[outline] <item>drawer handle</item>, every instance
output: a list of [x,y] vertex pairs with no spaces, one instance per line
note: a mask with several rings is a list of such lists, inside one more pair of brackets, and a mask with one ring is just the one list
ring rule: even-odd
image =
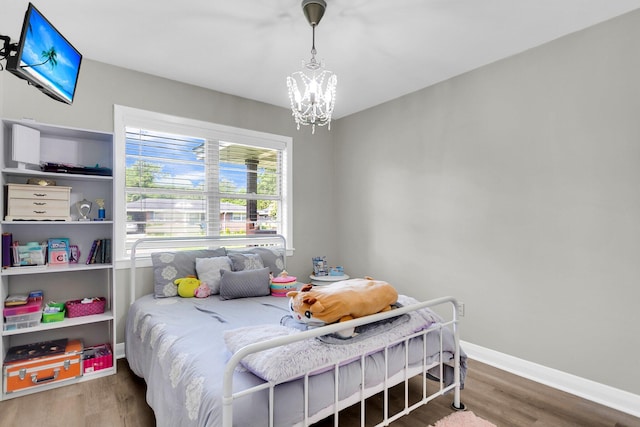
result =
[[39,206],[44,206],[48,203],[46,202],[33,202],[34,205]]
[[33,212],[36,214],[45,214],[47,211],[46,210],[42,211],[38,211],[34,210]]
[[34,193],[32,194],[36,197],[46,197],[47,195],[47,193]]
[[43,378],[39,379],[37,378],[37,374],[33,373],[31,376],[32,383],[34,384],[38,384],[52,381],[56,380],[60,372],[60,368],[55,368],[53,376]]

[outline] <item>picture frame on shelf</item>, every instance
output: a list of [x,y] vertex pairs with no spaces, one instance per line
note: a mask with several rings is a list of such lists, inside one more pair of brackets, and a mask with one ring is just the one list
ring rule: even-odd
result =
[[76,245],[70,245],[69,248],[69,263],[73,264],[77,264],[81,255],[80,248]]
[[48,238],[48,264],[68,264],[70,261],[70,244],[68,238]]

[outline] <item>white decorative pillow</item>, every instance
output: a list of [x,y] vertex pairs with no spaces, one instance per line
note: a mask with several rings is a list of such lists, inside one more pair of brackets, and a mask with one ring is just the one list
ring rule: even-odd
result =
[[196,270],[198,278],[201,282],[205,282],[211,290],[211,294],[219,294],[220,290],[221,270],[227,271],[231,271],[231,259],[227,256],[220,256],[222,257],[202,258],[196,258]]

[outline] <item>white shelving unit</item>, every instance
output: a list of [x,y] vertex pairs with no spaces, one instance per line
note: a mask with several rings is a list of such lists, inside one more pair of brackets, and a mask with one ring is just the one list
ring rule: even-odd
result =
[[[75,264],[18,267],[3,268],[0,274],[0,301],[4,301],[9,294],[25,294],[32,290],[43,290],[45,301],[63,302],[88,297],[106,297],[105,313],[72,318],[65,317],[63,321],[41,324],[31,327],[4,331],[5,317],[0,318],[0,355],[3,361],[10,347],[64,338],[82,340],[85,347],[108,343],[115,352],[115,271],[113,263],[85,264],[94,239],[113,239],[113,219],[114,183],[113,176],[47,172],[41,171],[38,165],[22,164],[13,159],[12,148],[14,124],[40,131],[39,161],[90,166],[98,166],[113,169],[113,135],[108,133],[41,124],[32,121],[0,120],[0,142],[2,146],[0,153],[1,180],[3,188],[8,184],[26,184],[28,178],[41,178],[55,181],[56,185],[71,187],[70,214],[72,221],[6,221],[7,207],[6,193],[0,202],[2,218],[0,228],[2,233],[11,233],[14,241],[27,242],[45,242],[50,238],[69,238],[70,244],[78,246],[80,251],[79,263]],[[117,373],[114,354],[113,367],[86,374],[79,379],[42,385],[27,390],[6,394],[3,388],[0,400],[16,397]],[[97,218],[97,199],[104,199],[107,218],[103,221],[76,221],[79,215],[74,203],[84,199],[94,202],[89,218]]]

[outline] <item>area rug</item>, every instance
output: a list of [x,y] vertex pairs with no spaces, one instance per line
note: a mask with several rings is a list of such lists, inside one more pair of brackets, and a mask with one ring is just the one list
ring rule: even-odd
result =
[[465,411],[461,412],[456,412],[442,419],[435,423],[435,425],[431,425],[428,427],[496,427],[494,424],[481,418],[476,416],[472,411]]

